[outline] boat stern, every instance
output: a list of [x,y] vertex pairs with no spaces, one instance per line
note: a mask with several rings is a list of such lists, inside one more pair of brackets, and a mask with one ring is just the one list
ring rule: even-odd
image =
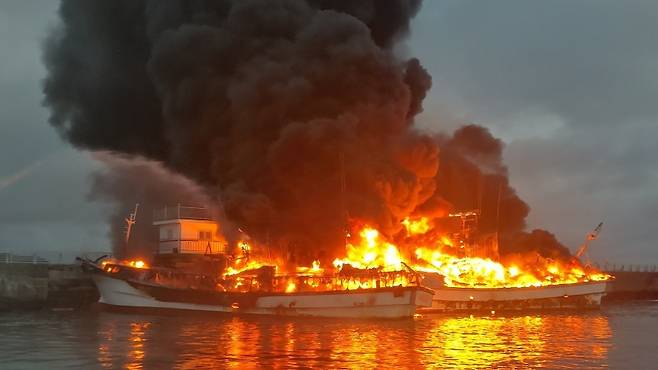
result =
[[412,304],[418,307],[422,308],[427,307],[431,307],[433,300],[435,292],[429,288],[423,287],[418,287],[416,291],[414,292],[412,300]]

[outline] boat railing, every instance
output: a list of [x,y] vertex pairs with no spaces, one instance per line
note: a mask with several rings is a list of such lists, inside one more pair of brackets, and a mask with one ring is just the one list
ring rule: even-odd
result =
[[163,221],[175,219],[207,220],[211,220],[212,219],[210,210],[205,207],[185,206],[179,204],[174,206],[165,206],[162,208],[154,210],[153,219],[155,221]]
[[218,275],[206,275],[172,270],[165,268],[157,268],[141,269],[119,264],[109,264],[104,267],[105,272],[115,273],[120,277],[137,280],[144,283],[165,286],[180,289],[193,289],[216,290],[228,292],[287,292],[290,285],[294,285],[294,292],[351,291],[365,289],[404,287],[411,286],[421,286],[418,275],[407,271],[393,271],[389,272],[375,271],[359,274],[331,274],[309,275],[300,274],[282,275],[273,275],[264,270],[258,273],[244,275],[238,274],[225,277]]
[[337,273],[333,274],[304,274],[276,275],[269,281],[265,281],[256,275],[235,275],[227,279],[222,286],[228,291],[248,292],[261,290],[277,292],[286,291],[288,286],[294,286],[294,292],[341,291],[365,289],[386,288],[413,286],[420,286],[420,280],[417,274],[406,271],[392,271],[388,272],[376,271],[371,271],[354,274]]
[[225,254],[227,251],[227,244],[221,241],[199,240],[171,240],[169,241],[160,241],[159,248],[160,252],[172,253],[175,248],[180,253],[207,254]]

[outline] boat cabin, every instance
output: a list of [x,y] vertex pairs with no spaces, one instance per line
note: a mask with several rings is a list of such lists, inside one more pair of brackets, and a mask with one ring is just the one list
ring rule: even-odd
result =
[[154,224],[158,229],[159,236],[158,247],[158,254],[195,254],[200,255],[225,254],[227,250],[227,245],[225,241],[218,232],[218,224],[211,219],[209,210],[207,208],[183,206],[179,205],[175,206],[167,206],[154,212]]

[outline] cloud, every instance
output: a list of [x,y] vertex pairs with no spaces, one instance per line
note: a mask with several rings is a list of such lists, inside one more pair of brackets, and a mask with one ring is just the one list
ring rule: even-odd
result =
[[7,175],[0,178],[0,191],[1,191],[17,183],[26,177],[36,168],[41,164],[41,161],[37,161],[27,166],[12,174]]
[[601,220],[606,222],[603,233],[592,247],[592,258],[627,263],[658,259],[657,238],[653,232],[658,206],[658,166],[654,159],[658,154],[655,139],[658,135],[658,106],[655,102],[658,91],[658,46],[653,39],[658,29],[654,16],[658,11],[657,2],[635,2],[632,6],[618,1],[552,1],[548,2],[502,1],[492,2],[461,1],[457,2],[427,2],[412,27],[411,51],[423,61],[433,78],[433,88],[426,102],[425,127],[443,128],[444,116],[483,124],[508,143],[505,154],[513,185],[532,208],[528,226],[549,228],[575,250],[585,234]]
[[24,176],[21,181],[0,191],[0,249],[12,249],[30,253],[37,250],[55,250],[70,251],[82,248],[105,249],[109,244],[105,234],[108,226],[104,223],[104,216],[109,210],[101,204],[88,202],[90,174],[98,168],[98,164],[87,156],[72,149],[67,149],[55,153],[42,160],[39,165],[32,165],[29,176]]
[[89,158],[65,145],[47,123],[47,111],[41,106],[42,96],[40,87],[45,71],[41,61],[41,45],[56,17],[57,2],[29,1],[0,1],[0,42],[3,58],[0,72],[0,173],[0,249],[26,254],[37,252],[53,257],[44,251],[64,252],[68,261],[72,255],[65,252],[78,253],[82,250],[103,250],[110,246],[106,237],[107,227],[102,216],[104,209],[102,205],[90,204],[86,199],[88,188],[88,173],[95,167]]
[[414,25],[413,50],[432,70],[436,82],[432,93],[467,105],[468,113],[495,119],[506,117],[528,107],[554,113],[566,113],[572,124],[599,126],[603,124],[615,125],[622,121],[643,119],[657,116],[658,108],[652,101],[658,92],[658,79],[655,75],[655,62],[658,56],[658,48],[653,39],[656,29],[654,15],[658,10],[658,2],[638,2],[632,6],[616,1],[556,1],[546,2],[508,1],[483,3],[475,1],[455,2],[428,2]]

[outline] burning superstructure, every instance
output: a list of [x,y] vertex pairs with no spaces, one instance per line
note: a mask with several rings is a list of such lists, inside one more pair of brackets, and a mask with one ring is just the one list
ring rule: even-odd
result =
[[[354,232],[347,235],[344,255],[335,259],[328,265],[317,259],[308,265],[294,264],[273,252],[271,246],[251,243],[247,235],[231,247],[219,233],[221,228],[203,214],[203,208],[177,207],[172,212],[165,208],[155,222],[160,235],[159,249],[151,265],[140,260],[127,262],[107,261],[92,266],[99,274],[96,278],[104,303],[119,306],[190,309],[231,312],[300,315],[376,317],[396,317],[412,315],[418,307],[441,310],[552,308],[598,306],[609,276],[582,265],[576,259],[566,262],[546,259],[498,261],[475,253],[491,254],[495,244],[483,248],[472,245],[488,238],[477,234],[477,224],[463,221],[478,214],[472,212],[449,215],[461,219],[459,229],[443,235],[428,236],[434,221],[424,218],[403,220],[405,231],[401,244],[383,235],[376,229],[365,224],[353,225]],[[134,300],[135,295],[142,295],[142,300]],[[393,312],[387,305],[396,306]]]
[[[479,233],[477,229],[477,211],[450,214],[448,218],[459,220],[457,228],[440,235],[428,236],[433,228],[432,221],[424,217],[414,219],[408,218],[403,221],[405,232],[400,244],[384,236],[375,228],[362,224],[348,235],[344,256],[335,259],[331,267],[339,273],[344,270],[369,272],[377,274],[410,271],[421,273],[424,285],[429,286],[436,291],[433,308],[439,310],[472,309],[581,308],[598,306],[610,276],[581,263],[576,257],[565,260],[544,258],[537,254],[519,255],[502,259],[498,257],[498,243],[495,235]],[[313,267],[298,267],[297,271],[313,274],[321,272],[319,261],[314,261]],[[350,288],[367,289],[376,285],[366,279],[365,281],[353,282]],[[405,286],[408,282],[403,275],[394,281],[394,285]]]
[[167,207],[155,218],[160,238],[158,252],[148,263],[142,260],[120,261],[109,259],[95,262],[86,261],[83,266],[91,271],[101,294],[101,302],[113,307],[145,309],[170,309],[259,314],[294,315],[336,317],[366,317],[389,318],[410,317],[415,314],[417,307],[430,307],[433,292],[421,285],[421,276],[411,268],[400,270],[377,266],[361,268],[346,264],[336,268],[322,268],[318,260],[307,266],[284,264],[280,258],[271,256],[266,246],[253,246],[247,239],[239,240],[232,248],[218,235],[219,225],[212,222],[202,208],[176,206],[171,212]]
[[[363,268],[374,265],[393,270],[404,266],[423,273],[423,284],[435,290],[431,311],[476,310],[493,311],[534,309],[595,308],[599,306],[606,290],[606,284],[612,277],[591,267],[588,263],[583,265],[578,258],[560,259],[545,258],[535,253],[521,254],[498,259],[498,244],[497,235],[481,234],[477,231],[477,212],[470,211],[447,216],[460,218],[461,223],[457,230],[432,236],[423,236],[432,230],[431,221],[424,217],[404,220],[406,234],[399,247],[386,239],[381,239],[377,230],[366,227],[360,231],[361,243],[357,245],[347,244],[347,258],[335,260],[336,265],[353,264]],[[596,237],[588,234],[586,243]]]

